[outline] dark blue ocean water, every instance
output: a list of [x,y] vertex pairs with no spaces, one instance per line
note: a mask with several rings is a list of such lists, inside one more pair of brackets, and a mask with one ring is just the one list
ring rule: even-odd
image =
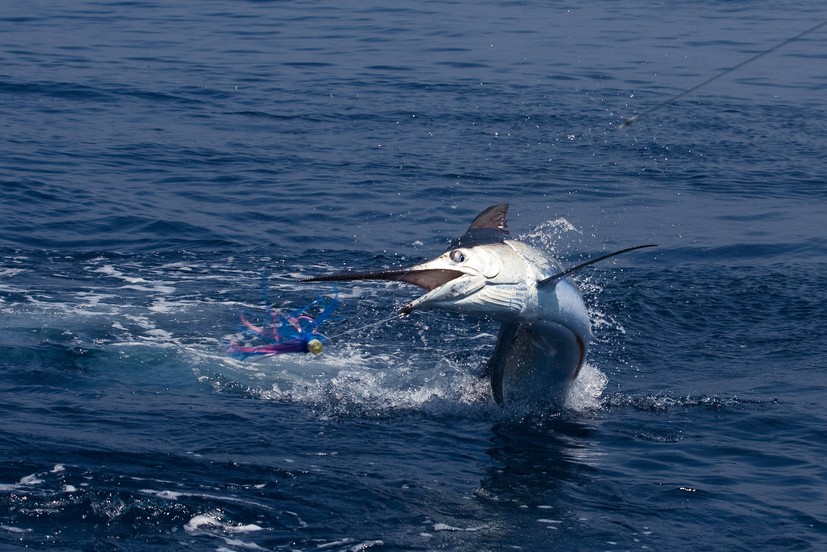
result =
[[[3,2],[0,17],[0,548],[67,550],[823,550],[827,545],[827,374],[827,230],[827,31],[823,28],[617,131],[618,123],[827,18],[821,1],[591,3],[427,1],[395,4],[239,1],[139,2]],[[339,286],[339,315],[324,328],[333,337],[320,357],[293,355],[243,361],[225,355],[242,313],[262,311],[262,273],[272,304],[297,307],[333,289],[297,279],[338,270],[408,265],[435,255],[483,208],[509,201],[512,233],[551,252],[567,266],[610,250],[653,241],[661,247],[621,257],[578,275],[594,324],[595,344],[566,410],[525,415],[498,408],[479,373],[497,333],[492,323],[430,312],[370,327],[420,293],[403,285],[366,282]]]

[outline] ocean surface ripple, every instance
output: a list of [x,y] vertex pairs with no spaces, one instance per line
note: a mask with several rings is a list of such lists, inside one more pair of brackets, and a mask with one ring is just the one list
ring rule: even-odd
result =
[[[621,122],[827,18],[821,2],[676,3],[565,5],[543,2],[423,2],[407,5],[249,1],[161,3],[141,0],[7,5],[0,9],[0,378],[0,548],[115,551],[200,550],[823,550],[827,545],[827,416],[827,338],[822,307],[827,303],[827,105],[827,30],[813,32],[618,131]],[[418,291],[395,283],[306,284],[300,278],[340,270],[406,266],[440,252],[486,205],[510,202],[510,231],[570,266],[611,250],[651,242],[660,246],[609,261],[577,274],[593,323],[594,347],[564,411],[527,413],[498,407],[481,372],[499,330],[494,322],[436,313],[391,319]],[[327,294],[340,300],[324,353],[240,360],[226,354],[243,315],[264,315],[265,306],[298,307]]]

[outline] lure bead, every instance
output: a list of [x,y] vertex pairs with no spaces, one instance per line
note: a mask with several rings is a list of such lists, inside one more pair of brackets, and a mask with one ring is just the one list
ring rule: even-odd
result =
[[307,349],[309,353],[316,355],[320,354],[323,350],[323,346],[322,342],[318,339],[312,339],[307,342]]

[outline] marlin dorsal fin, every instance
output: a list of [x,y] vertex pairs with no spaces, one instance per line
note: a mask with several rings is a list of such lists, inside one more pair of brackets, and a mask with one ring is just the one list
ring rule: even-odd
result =
[[450,248],[467,247],[491,243],[499,243],[504,241],[509,235],[506,217],[509,205],[505,203],[491,206],[484,210],[476,217],[468,228],[463,236],[451,240]]
[[469,226],[468,231],[479,229],[496,229],[508,233],[506,216],[509,204],[504,203],[495,205],[489,207],[480,213]]

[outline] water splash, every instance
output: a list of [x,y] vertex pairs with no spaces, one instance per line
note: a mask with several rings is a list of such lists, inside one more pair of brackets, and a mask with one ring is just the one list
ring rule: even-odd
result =
[[605,390],[608,383],[608,377],[595,366],[587,362],[582,368],[578,377],[572,384],[566,400],[565,407],[571,411],[580,412],[599,409],[602,405],[601,400],[602,395]]
[[565,218],[558,218],[556,219],[544,222],[528,232],[519,236],[518,239],[526,242],[553,256],[559,255],[561,251],[568,250],[570,241],[565,241],[565,237],[572,232],[582,235],[584,233]]
[[[615,394],[605,398],[601,405],[605,409],[622,408],[631,408],[637,410],[655,412],[664,412],[678,408],[709,408],[717,410],[740,407],[745,405],[762,406],[768,402],[729,396],[725,394],[675,397],[670,395],[657,395],[651,394],[643,396],[632,396],[624,394]],[[770,399],[769,403],[778,404],[778,399]]]

